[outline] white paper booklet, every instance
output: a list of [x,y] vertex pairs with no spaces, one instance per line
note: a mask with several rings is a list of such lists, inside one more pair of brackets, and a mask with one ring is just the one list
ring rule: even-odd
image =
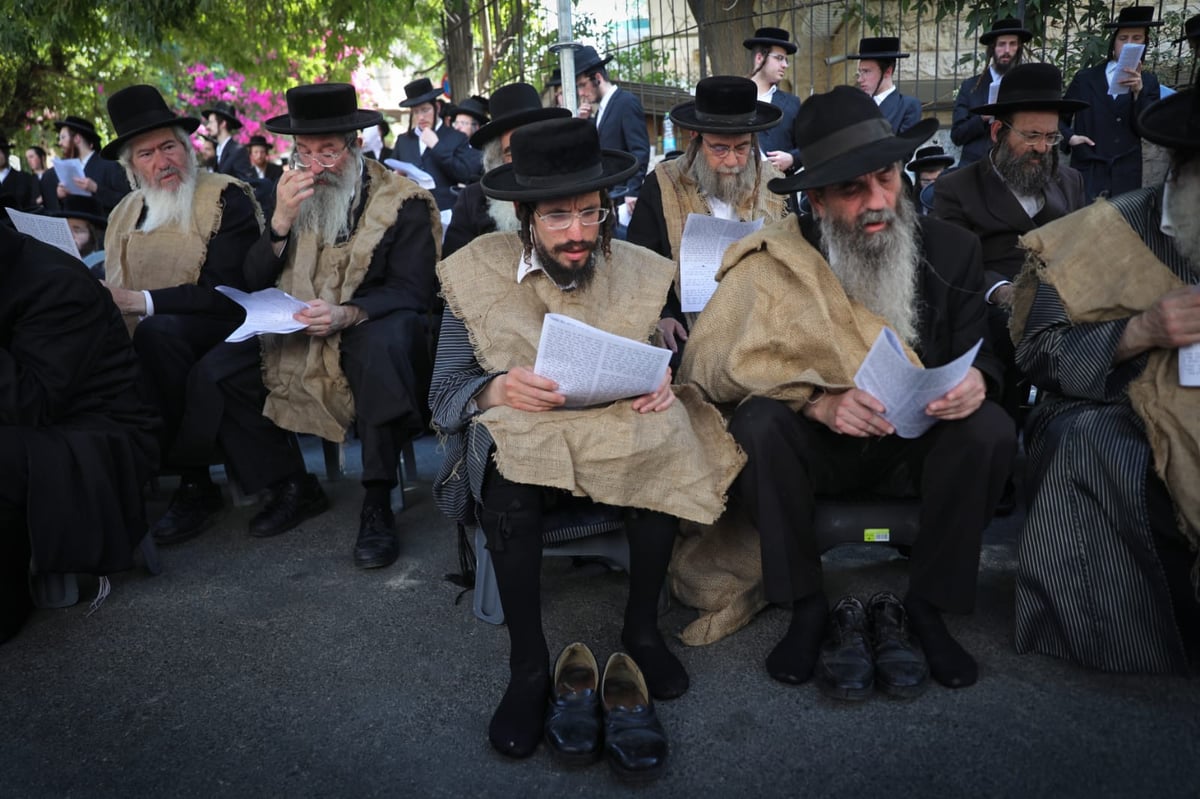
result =
[[27,213],[10,208],[5,208],[18,231],[59,249],[76,258],[81,259],[67,219]]
[[82,161],[76,158],[74,159],[55,159],[53,166],[60,184],[71,194],[85,196],[91,196],[91,192],[79,188],[74,182],[74,178],[86,178]]
[[883,416],[895,429],[897,435],[903,438],[917,438],[933,426],[937,419],[925,413],[925,407],[959,384],[966,376],[982,343],[982,339],[961,356],[942,366],[928,369],[915,366],[907,357],[895,332],[885,327],[876,339],[854,378],[857,387],[878,399],[887,409]]
[[1146,46],[1142,44],[1126,44],[1122,49],[1108,87],[1108,94],[1116,96],[1128,94],[1131,89],[1125,85],[1118,85],[1118,81],[1128,77],[1125,69],[1136,70],[1140,62]]
[[286,334],[305,329],[307,325],[293,319],[293,315],[309,305],[277,288],[269,288],[251,293],[247,293],[228,286],[218,286],[217,290],[243,307],[246,311],[245,321],[226,338],[227,342],[234,343],[243,341],[261,333],[273,333]]
[[411,163],[390,158],[385,160],[384,164],[393,170],[408,177],[426,190],[433,190],[436,184],[432,176]]
[[731,221],[701,214],[689,213],[686,222],[680,245],[680,286],[682,310],[686,312],[698,312],[703,310],[718,285],[715,276],[719,268],[725,252],[733,243],[762,228],[764,220],[760,219],[750,222]]
[[607,403],[620,399],[639,396],[654,392],[663,381],[671,356],[670,351],[606,332],[569,317],[558,314],[545,314],[534,370],[537,374],[555,381],[559,392],[567,398],[566,408],[578,408]]
[[1179,385],[1186,387],[1200,387],[1200,342],[1180,347],[1178,351]]

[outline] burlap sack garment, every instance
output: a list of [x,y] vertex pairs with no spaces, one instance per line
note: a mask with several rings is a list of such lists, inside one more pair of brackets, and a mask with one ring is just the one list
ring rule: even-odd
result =
[[[596,408],[531,413],[495,406],[477,417],[495,441],[497,469],[510,481],[561,489],[610,505],[649,509],[708,524],[724,511],[726,490],[745,461],[716,409],[703,402],[692,388],[677,388],[677,402],[664,412],[641,414],[630,410],[631,399]],[[612,259],[600,259],[595,279],[585,292],[561,291],[544,273],[535,272],[519,283],[514,279],[523,248],[516,233],[495,233],[482,237],[438,266],[447,307],[465,322],[478,363],[490,373],[534,364],[545,313],[560,313],[623,337],[648,342],[654,330],[675,269],[672,261],[621,241],[612,241]]]
[[[693,329],[680,370],[680,380],[694,384],[713,402],[732,407],[752,395],[777,399],[798,412],[816,389],[843,389],[853,386],[853,376],[886,322],[849,297],[821,254],[801,237],[795,218],[788,217],[731,246],[718,273],[718,288]],[[676,547],[671,566],[671,589],[682,601],[700,610],[702,615],[682,632],[681,639],[690,646],[712,643],[737,631],[766,605],[762,592],[761,555],[757,531],[741,516],[726,515],[714,527],[686,530]],[[912,363],[921,364],[915,353],[905,348]]]
[[[1112,205],[1101,199],[1091,206],[1026,234],[1019,241],[1031,253],[1016,286],[1010,330],[1014,343],[1021,339],[1039,281],[1055,288],[1072,323],[1100,322],[1129,317],[1148,309],[1162,295],[1184,285],[1152,252]],[[1152,349],[1143,372],[1127,386],[1132,407],[1145,424],[1157,474],[1165,482],[1177,510],[1179,526],[1194,550],[1200,548],[1200,388],[1180,387],[1177,354],[1174,350]]]
[[[694,179],[685,172],[684,165],[685,157],[659,163],[655,171],[659,182],[664,219],[672,254],[678,264],[682,234],[689,213],[711,216],[712,211]],[[783,173],[766,161],[758,163],[758,177],[753,190],[734,211],[739,221],[752,221],[763,217],[766,224],[780,219],[787,213],[783,196],[767,191],[765,187],[768,180],[783,177]],[[679,271],[677,267],[673,289],[677,297],[681,296]],[[694,326],[698,312],[686,312],[689,328]]]
[[[308,231],[292,238],[278,288],[302,300],[322,299],[333,305],[350,301],[369,268],[375,249],[386,232],[395,224],[401,206],[410,199],[426,202],[440,257],[441,223],[436,204],[428,192],[373,160],[365,159],[370,192],[356,228],[348,240],[335,246],[320,247],[315,234]],[[263,413],[283,429],[313,434],[330,441],[342,441],[354,416],[354,400],[340,364],[340,332],[321,338],[297,333],[286,335],[261,335],[264,384],[270,392]]]
[[[198,172],[192,207],[192,224],[187,231],[172,227],[146,232],[136,228],[144,207],[144,191],[140,189],[130,193],[116,206],[110,216],[106,236],[106,281],[111,285],[132,290],[151,290],[196,283],[207,256],[208,242],[220,227],[224,210],[221,194],[231,184],[241,190],[254,204],[260,228],[263,220],[252,190],[248,185],[224,174]],[[131,333],[138,320],[131,316],[125,319]]]

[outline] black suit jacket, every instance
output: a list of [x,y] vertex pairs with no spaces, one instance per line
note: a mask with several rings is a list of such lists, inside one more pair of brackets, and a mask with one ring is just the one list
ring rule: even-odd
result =
[[222,174],[226,174],[248,183],[257,180],[257,175],[253,168],[246,148],[234,139],[230,138],[226,143],[220,154],[215,171]]
[[921,119],[921,104],[917,98],[902,95],[897,89],[890,94],[879,106],[881,112],[892,127],[894,133],[899,134],[916,125]]
[[783,113],[777,125],[764,131],[758,133],[759,147],[764,153],[774,151],[785,151],[792,155],[793,161],[792,171],[800,166],[800,151],[796,145],[795,130],[795,123],[801,104],[799,97],[778,89],[771,95],[771,104],[781,109]]
[[977,235],[981,241],[988,288],[1000,282],[1014,280],[1024,264],[1025,252],[1018,245],[1018,237],[1044,224],[1087,205],[1082,176],[1073,168],[1062,166],[1046,190],[1044,207],[1036,218],[1031,218],[994,169],[989,159],[984,159],[968,167],[944,174],[934,184],[933,216],[957,225]]
[[970,108],[987,104],[992,79],[990,69],[981,74],[965,80],[960,87],[955,103],[950,137],[952,142],[961,148],[958,164],[960,169],[984,158],[990,150],[991,144],[990,129],[981,116],[970,112]]
[[40,185],[36,176],[10,168],[8,176],[0,185],[0,206],[7,205],[22,211],[32,211],[37,209],[40,193]]
[[637,159],[638,169],[628,180],[609,189],[610,193],[617,194],[623,190],[624,196],[637,197],[647,171],[649,160],[649,141],[643,108],[639,100],[628,91],[613,89],[610,93],[597,129],[602,149],[613,149],[628,152]]
[[60,207],[60,202],[57,196],[57,187],[59,184],[57,174],[52,168],[44,171],[39,180],[39,184],[42,198],[42,206],[45,211],[57,211]]
[[479,236],[496,231],[496,224],[489,212],[487,199],[479,182],[467,184],[459,193],[454,205],[450,224],[446,227],[442,245],[442,256],[443,260]]
[[109,215],[116,206],[131,190],[124,168],[117,162],[103,158],[98,152],[94,152],[84,166],[84,174],[96,182],[98,187],[94,196],[101,207],[105,216]]
[[459,184],[465,184],[471,181],[474,168],[467,137],[448,125],[444,124],[433,132],[438,138],[438,144],[421,154],[419,140],[415,130],[411,130],[397,137],[391,156],[397,160],[412,163],[432,176],[435,183],[432,193],[440,210],[453,208],[457,192],[452,188]]
[[[265,180],[269,181],[273,184],[278,182],[283,173],[283,167],[273,162],[267,162],[264,168]],[[257,179],[257,170],[253,174]]]

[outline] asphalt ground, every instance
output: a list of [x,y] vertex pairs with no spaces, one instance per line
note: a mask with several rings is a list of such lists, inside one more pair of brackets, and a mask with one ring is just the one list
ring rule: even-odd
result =
[[[113,576],[113,594],[90,616],[87,601],[66,609],[37,611],[20,635],[0,648],[0,797],[257,797],[624,796],[634,790],[645,796],[928,797],[1200,797],[1200,683],[1195,678],[1101,674],[1043,656],[1015,654],[1013,643],[1015,548],[1021,515],[994,523],[986,534],[976,614],[950,619],[950,627],[981,664],[979,684],[956,692],[934,685],[920,698],[842,703],[824,698],[813,685],[785,686],[768,678],[762,660],[786,628],[788,613],[768,608],[743,631],[710,647],[675,647],[692,676],[692,689],[682,698],[657,705],[672,746],[665,776],[637,790],[618,783],[603,762],[581,770],[562,766],[543,747],[528,761],[509,761],[490,750],[486,723],[506,684],[507,632],[473,618],[470,595],[443,578],[459,569],[455,528],[433,508],[429,482],[440,456],[432,436],[416,442],[419,478],[405,494],[407,509],[397,515],[404,551],[393,567],[364,573],[350,562],[362,490],[353,476],[324,483],[334,508],[277,539],[251,539],[245,531],[254,506],[231,506],[216,527],[193,541],[160,551],[165,571],[154,577],[139,569]],[[552,653],[576,639],[589,643],[602,663],[617,646],[626,584],[621,573],[547,557],[543,572],[545,628]],[[903,591],[906,562],[890,548],[842,547],[826,556],[828,594],[868,596],[882,587]],[[678,633],[696,614],[675,602],[661,620],[665,632]],[[162,511],[173,486],[166,480],[151,502],[151,514]],[[309,443],[310,466],[323,474],[319,448]]]

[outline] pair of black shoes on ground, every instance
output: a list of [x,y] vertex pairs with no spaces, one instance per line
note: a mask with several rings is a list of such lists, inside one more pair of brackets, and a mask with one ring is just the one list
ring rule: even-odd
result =
[[550,701],[544,724],[544,739],[555,756],[572,765],[588,765],[605,756],[614,773],[625,782],[647,782],[658,778],[664,769],[668,753],[665,732],[657,716],[644,676],[631,656],[620,652],[610,655],[601,678],[596,658],[585,644],[576,642],[567,646],[558,657],[554,668]]
[[[329,508],[329,502],[316,477],[310,474],[304,473],[284,479],[271,487],[269,499],[263,509],[249,521],[249,535],[256,537],[272,537],[292,529],[304,521],[320,514]],[[167,511],[152,527],[150,532],[158,544],[171,545],[190,540],[206,530],[216,521],[223,509],[221,489],[210,481],[203,482],[184,479],[173,496]]]
[[906,698],[920,695],[928,684],[929,666],[921,646],[911,632],[905,607],[895,594],[884,591],[872,596],[866,607],[854,596],[842,597],[830,612],[828,636],[822,646],[816,670],[818,684],[823,693],[834,698],[846,700],[862,700],[867,698],[876,686],[889,695]]

